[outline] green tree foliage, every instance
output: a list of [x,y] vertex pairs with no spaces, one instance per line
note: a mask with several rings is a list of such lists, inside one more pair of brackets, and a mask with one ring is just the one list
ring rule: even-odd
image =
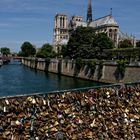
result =
[[140,39],[138,42],[137,40],[136,47],[139,47],[140,49]]
[[93,76],[94,76],[94,74],[96,67],[96,59],[92,59],[88,60],[85,64],[88,66],[86,67],[90,69],[89,79],[90,78]]
[[121,60],[119,60],[117,61],[118,65],[118,72],[119,76],[118,74],[118,80],[120,80],[124,77],[126,68],[127,61],[123,59]]
[[133,48],[133,46],[130,40],[129,39],[125,39],[125,40],[120,41],[118,47],[121,48]]
[[110,49],[114,48],[114,44],[110,38],[104,33],[100,33],[96,34],[96,35],[93,41],[93,45],[92,43],[95,52],[96,58],[101,59],[105,56],[103,56],[103,51],[106,49]]
[[131,59],[131,61],[134,60],[138,60],[140,57],[140,48],[119,48],[117,49],[113,49],[105,50],[104,53],[105,54],[107,55],[109,59],[113,59],[111,58],[116,59],[124,59],[128,60],[129,63]]
[[48,44],[44,44],[37,53],[36,56],[37,57],[43,58],[47,58],[50,57],[48,58],[53,57],[51,56],[55,53],[52,52],[52,48],[53,49],[51,45],[47,43]]
[[67,46],[67,53],[65,54],[71,58],[75,58],[73,59],[81,57],[82,58],[89,58],[93,55],[91,54],[94,53],[92,46],[92,42],[95,35],[94,32],[93,28],[87,27],[79,27],[73,32],[72,33]]
[[67,57],[67,45],[62,45],[61,48],[61,56],[62,54],[64,58]]
[[2,54],[8,56],[6,55],[10,54],[10,49],[6,47],[1,48],[0,50]]
[[79,27],[74,31],[73,31],[69,40],[66,51],[65,50],[65,55],[69,56],[71,58],[75,58],[73,59],[80,58],[89,59],[98,58],[102,58],[102,53],[104,49],[111,49],[115,46],[114,45],[111,39],[107,37],[108,36],[104,33],[95,34],[94,29],[90,27]]
[[22,56],[26,57],[35,55],[36,51],[35,47],[29,42],[24,42],[21,47],[21,52],[19,53],[21,57]]

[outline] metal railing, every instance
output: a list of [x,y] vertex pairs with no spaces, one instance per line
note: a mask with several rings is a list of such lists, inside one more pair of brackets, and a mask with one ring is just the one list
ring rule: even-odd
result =
[[60,90],[45,92],[33,93],[29,94],[31,93],[27,94],[15,95],[5,96],[1,96],[0,99],[5,98],[21,97],[30,96],[36,96],[34,95],[44,96],[48,94],[63,94],[68,92],[72,93],[75,92],[73,93],[78,93],[90,90],[90,89],[94,89],[107,88],[111,88],[118,87],[118,88],[122,86],[122,85],[125,86],[134,86],[140,84],[140,81],[137,81],[135,82],[122,83],[110,84],[97,86],[89,87],[79,88],[64,90]]

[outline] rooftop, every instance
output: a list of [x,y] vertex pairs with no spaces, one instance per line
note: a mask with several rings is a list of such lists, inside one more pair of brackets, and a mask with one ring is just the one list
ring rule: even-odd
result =
[[91,22],[89,26],[95,27],[105,25],[113,25],[118,26],[117,22],[115,20],[112,15],[108,15],[97,19],[92,22]]

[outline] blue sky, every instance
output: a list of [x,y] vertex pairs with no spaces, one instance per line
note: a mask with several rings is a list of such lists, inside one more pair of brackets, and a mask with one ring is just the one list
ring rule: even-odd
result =
[[[45,43],[52,43],[54,21],[54,17],[56,13],[66,13],[69,17],[73,15],[78,15],[83,16],[86,20],[86,16],[88,0],[32,0],[0,0],[0,47],[9,47],[12,52],[18,52],[21,46],[24,41],[28,41],[37,47],[41,47]],[[113,15],[120,27],[121,31],[129,34],[133,34],[138,39],[140,39],[140,0],[92,0],[93,18],[94,19],[110,14],[110,8],[113,8]]]

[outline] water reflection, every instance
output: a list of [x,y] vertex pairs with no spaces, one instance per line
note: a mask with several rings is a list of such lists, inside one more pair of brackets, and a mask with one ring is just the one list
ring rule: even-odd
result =
[[28,94],[32,93],[45,92],[57,90],[69,89],[83,87],[87,87],[91,86],[100,85],[100,83],[96,83],[94,82],[77,79],[72,78],[70,77],[62,76],[55,74],[50,73],[46,73],[42,71],[37,71],[33,69],[31,69],[22,65],[20,65],[20,62],[11,62],[11,63],[7,65],[3,65],[0,69],[0,96],[7,95]]

